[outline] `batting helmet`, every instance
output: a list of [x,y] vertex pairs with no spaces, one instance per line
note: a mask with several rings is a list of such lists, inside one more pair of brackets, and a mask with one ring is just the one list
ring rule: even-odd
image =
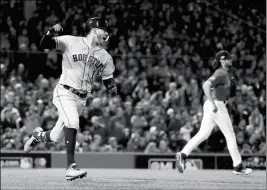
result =
[[109,27],[108,28],[108,23],[105,19],[98,17],[95,17],[88,19],[86,23],[86,30],[85,28],[86,33],[90,33],[88,32],[93,28],[98,28],[102,29],[106,31],[108,31]]

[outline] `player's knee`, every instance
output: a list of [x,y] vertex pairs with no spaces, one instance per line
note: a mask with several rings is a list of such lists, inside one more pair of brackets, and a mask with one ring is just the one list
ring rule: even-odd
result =
[[50,135],[50,139],[54,142],[56,143],[61,141],[62,140],[62,136],[58,135],[60,134],[52,133],[51,131]]
[[61,140],[61,138],[57,137],[52,138],[51,136],[51,140],[56,143],[60,142]]
[[203,137],[204,140],[207,140],[209,138],[209,134],[205,134]]
[[69,128],[73,128],[78,130],[79,128],[79,122],[74,122],[76,123],[71,123],[65,127]]
[[207,140],[209,138],[210,134],[208,133],[200,133],[202,132],[198,133],[199,137],[203,140]]

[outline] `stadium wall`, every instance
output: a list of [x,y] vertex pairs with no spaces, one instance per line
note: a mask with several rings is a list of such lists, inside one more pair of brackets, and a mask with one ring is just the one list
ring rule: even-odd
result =
[[[84,168],[134,168],[134,158],[133,154],[107,153],[77,153],[75,157],[76,161],[79,165],[79,167]],[[66,155],[64,152],[55,152],[51,154],[52,163],[51,161],[51,167],[56,168],[62,168],[66,167],[67,164]]]
[[[107,153],[103,152],[99,153],[91,152],[86,153],[76,153],[76,160],[80,168],[112,168],[129,169],[133,168],[142,169],[167,170],[175,169],[175,161],[174,154],[156,154],[134,153]],[[66,157],[64,152],[34,152],[27,154],[21,151],[1,151],[1,168],[66,168]],[[198,154],[193,154],[189,156],[186,166],[187,170],[212,169],[232,169],[232,161],[229,154],[207,153],[202,153]],[[242,155],[245,166],[255,169],[266,170],[266,155]]]

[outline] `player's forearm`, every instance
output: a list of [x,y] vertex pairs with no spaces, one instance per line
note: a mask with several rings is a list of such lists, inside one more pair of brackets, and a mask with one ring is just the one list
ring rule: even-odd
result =
[[44,35],[43,36],[40,42],[40,47],[44,49],[54,49],[56,48],[56,44],[55,40],[52,39],[52,36],[49,31]]
[[107,89],[111,94],[117,94],[117,88],[114,78],[111,78],[103,80],[103,82]]
[[215,104],[213,97],[212,99],[211,90],[211,82],[210,81],[206,81],[203,85],[202,87],[206,96],[211,103],[214,104]]

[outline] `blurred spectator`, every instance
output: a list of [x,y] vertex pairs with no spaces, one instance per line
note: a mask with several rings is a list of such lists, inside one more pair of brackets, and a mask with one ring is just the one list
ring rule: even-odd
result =
[[132,152],[138,151],[139,145],[139,140],[140,138],[139,133],[133,132],[135,133],[132,133],[130,138],[127,144],[127,151]]
[[174,100],[179,98],[179,91],[175,88],[177,88],[177,86],[175,82],[171,82],[169,85],[169,89],[168,90],[165,94],[165,98],[168,100],[172,98],[174,99]]
[[131,118],[133,112],[132,110],[132,106],[131,102],[125,102],[124,105],[124,109],[125,109],[124,113],[124,117],[126,122],[126,127],[130,129],[132,129]]
[[90,129],[92,134],[97,135],[99,135],[101,138],[102,143],[106,143],[108,139],[109,133],[109,131],[107,127],[103,121],[101,117],[95,116],[94,115],[91,119],[92,127]]
[[89,106],[88,114],[88,118],[90,121],[92,117],[95,116],[102,116],[103,112],[102,114],[101,105],[101,99],[99,98],[94,98],[91,103],[91,106]]
[[110,136],[115,137],[118,143],[118,144],[122,144],[126,145],[128,140],[126,134],[125,135],[126,122],[126,118],[125,120],[123,109],[120,107],[118,107],[117,110],[116,115],[111,117],[108,128]]
[[101,149],[102,139],[100,135],[97,134],[93,136],[93,139],[90,145],[90,151],[94,152],[98,152],[102,150]]
[[145,153],[149,154],[152,153],[158,153],[159,152],[157,148],[156,147],[156,143],[154,142],[150,142],[147,146],[144,152]]
[[243,131],[239,131],[236,135],[236,139],[239,150],[240,152],[242,149],[242,147],[245,142],[245,136]]
[[174,152],[178,151],[177,146],[178,148],[178,139],[176,133],[173,131],[169,131],[169,145],[170,149]]
[[264,126],[263,116],[259,111],[258,107],[255,107],[255,108],[251,113],[249,117],[249,124],[255,129],[255,133],[258,133],[264,137],[265,137],[265,133]]
[[249,144],[245,143],[244,145],[243,143],[242,149],[240,153],[243,154],[253,154],[253,153]]
[[256,152],[256,154],[262,155],[266,155],[266,143],[265,142],[261,142],[259,146],[259,151]]
[[191,133],[193,130],[193,129],[192,125],[190,121],[187,121],[185,125],[181,127],[180,132],[181,135],[183,140],[187,141],[188,142],[191,138]]
[[148,125],[148,123],[146,119],[143,115],[141,106],[137,105],[135,108],[135,112],[131,118],[132,130],[133,131],[138,132],[140,134],[144,131],[144,127],[145,129]]
[[[7,127],[20,129],[22,127],[23,123],[22,124],[22,119],[19,112],[17,108],[14,107],[14,99],[15,94],[12,92],[11,92],[7,94],[6,100],[7,104],[3,109],[1,112],[1,121],[3,128],[7,128]],[[4,98],[6,97],[1,97]]]
[[[59,77],[61,72],[60,63],[59,63],[61,59],[60,58],[59,53],[58,55],[56,51],[49,51],[47,55],[46,67],[45,68],[43,74],[44,72],[44,76],[48,77],[52,77],[57,78]],[[36,46],[34,43],[33,44]],[[34,49],[36,49],[35,47]]]
[[168,143],[164,140],[160,140],[159,145],[158,152],[161,153],[171,153],[172,152],[168,147]]
[[139,152],[143,152],[145,149],[148,142],[149,141],[145,138],[147,137],[143,137],[143,136],[139,138],[138,150]]
[[83,111],[82,112],[82,113],[79,118],[80,130],[82,132],[86,130],[89,130],[89,127],[91,123],[88,117],[89,117],[88,108],[89,107],[85,107]]
[[29,111],[26,112],[26,116],[24,122],[25,120],[25,127],[28,134],[31,134],[34,129],[39,126],[41,126],[41,118],[39,114],[38,115],[38,111],[34,104],[31,104],[29,107]]
[[168,114],[167,120],[166,122],[168,126],[167,127],[168,131],[180,131],[180,130],[182,126],[181,122],[180,121],[177,117],[175,113],[173,108],[169,108],[167,111],[167,116]]
[[[40,115],[42,115],[43,115],[42,122],[43,129],[47,131],[47,130],[51,130],[55,125],[58,119],[58,114],[56,108],[57,107],[51,106],[49,110],[48,106],[49,107],[48,105],[46,109],[42,114],[42,111],[39,111]],[[37,100],[38,106],[44,106],[43,104],[44,104],[42,100],[38,100],[38,102]],[[43,109],[42,107],[40,108]]]
[[153,115],[151,121],[149,123],[150,126],[154,126],[156,127],[158,131],[163,131],[161,130],[165,131],[167,128],[164,118],[161,116],[159,112],[155,111],[154,110]]
[[118,146],[117,141],[115,137],[110,137],[108,141],[108,145],[105,145],[102,150],[105,152],[117,152],[118,150]]
[[18,44],[20,48],[22,46],[29,47],[29,39],[27,33],[28,35],[28,32],[26,28],[23,28],[21,33],[18,37]]
[[92,137],[89,131],[88,130],[84,130],[80,136],[80,139],[78,135],[77,136],[77,141],[80,145],[81,149],[82,152],[86,152],[90,151],[90,144],[92,140]]

